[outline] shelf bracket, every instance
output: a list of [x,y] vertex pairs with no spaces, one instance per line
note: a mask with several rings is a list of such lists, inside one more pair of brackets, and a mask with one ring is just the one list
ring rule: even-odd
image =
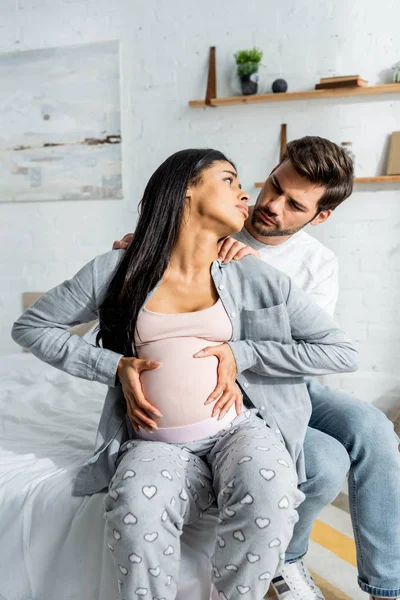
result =
[[287,140],[287,124],[281,124],[280,144],[280,159],[281,161],[282,157],[286,150]]
[[208,80],[205,101],[206,106],[212,106],[211,99],[215,99],[217,94],[216,85],[216,46],[210,47],[209,60]]

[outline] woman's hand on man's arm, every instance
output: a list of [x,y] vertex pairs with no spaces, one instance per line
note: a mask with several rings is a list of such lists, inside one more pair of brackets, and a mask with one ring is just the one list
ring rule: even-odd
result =
[[[257,250],[240,242],[229,236],[230,237],[225,238],[218,243],[218,255],[220,260],[227,263],[234,259],[235,260],[240,260],[248,255],[253,255],[259,258],[259,254]],[[112,248],[114,250],[122,249],[126,250],[129,246],[133,238],[133,233],[128,233],[120,240],[114,241]]]

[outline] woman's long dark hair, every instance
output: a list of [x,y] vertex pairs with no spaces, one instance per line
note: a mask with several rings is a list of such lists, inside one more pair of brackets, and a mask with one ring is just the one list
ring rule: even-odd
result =
[[202,172],[218,161],[226,161],[232,163],[221,152],[210,149],[189,149],[177,152],[162,163],[150,178],[139,206],[139,218],[133,238],[109,285],[107,293],[99,312],[99,331],[96,338],[97,346],[101,340],[104,347],[128,356],[132,356],[132,345],[134,341],[134,332],[139,312],[145,301],[148,294],[161,279],[169,263],[172,250],[177,240],[184,212],[186,195],[188,186],[198,184],[201,180]]

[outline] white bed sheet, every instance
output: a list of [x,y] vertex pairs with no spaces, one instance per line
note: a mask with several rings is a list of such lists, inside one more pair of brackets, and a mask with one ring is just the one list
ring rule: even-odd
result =
[[[118,595],[115,571],[104,537],[103,493],[82,497],[73,497],[71,493],[74,477],[82,462],[92,454],[97,426],[107,388],[101,384],[74,378],[43,363],[30,354],[19,353],[0,358],[0,600],[117,600]],[[208,600],[210,592],[209,559],[214,541],[215,514],[211,513],[194,526],[186,529],[182,537],[181,579],[178,596],[179,600]]]

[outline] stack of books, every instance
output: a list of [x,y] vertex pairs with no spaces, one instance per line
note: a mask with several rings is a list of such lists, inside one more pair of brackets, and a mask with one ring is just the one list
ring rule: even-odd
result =
[[321,78],[319,84],[316,84],[315,89],[327,89],[357,87],[364,87],[368,85],[368,81],[364,80],[358,75],[353,75],[349,76],[341,76],[337,77]]

